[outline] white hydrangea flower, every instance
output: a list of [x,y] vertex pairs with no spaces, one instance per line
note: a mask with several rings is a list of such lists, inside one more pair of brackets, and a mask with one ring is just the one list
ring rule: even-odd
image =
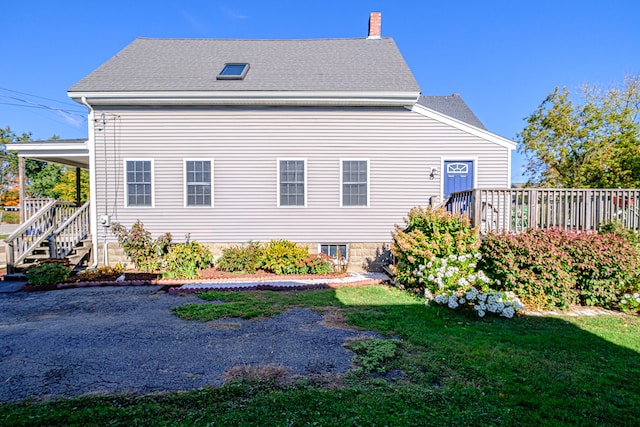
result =
[[480,317],[484,317],[485,315],[485,311],[481,310],[478,310],[478,316]]
[[460,301],[458,301],[460,305],[464,305],[467,302],[465,298],[463,297],[458,300]]
[[515,313],[515,309],[514,311],[513,307],[507,307],[501,312],[501,316],[507,317],[508,318],[512,318]]
[[457,297],[453,296],[453,295],[448,298],[448,307],[452,309],[454,309],[458,307]]

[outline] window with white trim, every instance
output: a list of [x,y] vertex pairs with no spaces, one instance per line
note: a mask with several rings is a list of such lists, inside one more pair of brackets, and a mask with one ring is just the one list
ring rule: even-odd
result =
[[306,191],[306,161],[297,159],[282,159],[278,161],[278,206],[305,206],[306,202],[305,195]]
[[342,160],[341,167],[341,188],[342,198],[341,202],[342,206],[368,206],[369,176],[369,164],[368,160]]
[[321,242],[319,252],[328,256],[332,258],[336,261],[345,262],[348,256],[348,252],[347,244],[322,244]]
[[184,165],[185,169],[185,205],[188,207],[212,207],[212,160],[194,160],[186,159]]
[[152,160],[125,160],[126,176],[126,205],[131,207],[138,206],[153,206],[153,164]]

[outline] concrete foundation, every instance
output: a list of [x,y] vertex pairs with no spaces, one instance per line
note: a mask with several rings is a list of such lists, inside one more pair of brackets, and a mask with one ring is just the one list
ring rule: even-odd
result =
[[[347,270],[351,272],[367,272],[382,271],[382,266],[389,264],[391,259],[390,248],[390,243],[384,243],[356,242],[354,243],[348,243],[348,259]],[[110,242],[108,245],[108,257],[107,261],[109,265],[121,264],[128,268],[134,268],[134,265],[117,242]],[[239,245],[243,243],[207,243],[199,242],[210,248],[215,260],[222,256],[222,251],[227,248]],[[319,244],[312,242],[300,242],[297,244],[309,247],[309,253],[314,254],[318,252]],[[98,257],[100,266],[105,265],[104,248],[102,243],[95,253]]]

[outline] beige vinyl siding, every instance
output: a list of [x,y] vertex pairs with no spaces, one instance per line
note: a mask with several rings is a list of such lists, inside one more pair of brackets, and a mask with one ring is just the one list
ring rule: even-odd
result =
[[[429,204],[430,197],[440,197],[441,170],[433,180],[429,176],[432,167],[440,168],[441,160],[451,156],[475,158],[478,187],[506,187],[510,150],[406,109],[346,108],[342,109],[298,108],[148,108],[113,108],[97,111],[96,116],[114,117],[111,122],[96,127],[97,215],[110,214],[113,220],[129,226],[139,218],[155,236],[168,231],[179,241],[189,232],[191,238],[205,242],[240,242],[281,238],[307,242],[388,242],[394,224],[400,223],[410,207]],[[123,160],[131,158],[154,159],[154,208],[125,207]],[[184,208],[184,159],[213,159],[213,207],[208,209]],[[281,158],[306,159],[307,207],[277,207],[277,160]],[[369,160],[369,207],[340,207],[340,159],[365,158]]]

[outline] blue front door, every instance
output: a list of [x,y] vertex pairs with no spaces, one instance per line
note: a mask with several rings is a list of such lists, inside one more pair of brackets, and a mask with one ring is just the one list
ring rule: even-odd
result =
[[444,197],[445,199],[449,198],[450,194],[454,192],[469,190],[473,188],[473,161],[444,161]]

